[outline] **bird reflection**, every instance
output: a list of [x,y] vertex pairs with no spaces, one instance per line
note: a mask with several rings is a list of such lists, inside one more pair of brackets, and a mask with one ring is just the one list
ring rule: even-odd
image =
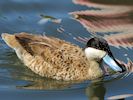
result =
[[[106,84],[109,82],[115,81],[120,79],[124,77],[123,76],[126,74],[120,74],[122,75],[118,75],[118,76],[114,78],[109,76],[109,77],[102,78],[95,80],[91,81],[91,83],[86,87],[85,91],[86,95],[88,98],[88,100],[103,100],[107,98],[105,97],[106,91],[106,87],[103,85]],[[123,96],[123,98],[121,97],[119,97],[116,95],[118,99],[119,100],[119,98],[123,100],[125,100],[123,99],[127,97],[128,96]]]
[[91,83],[86,89],[86,95],[88,96],[89,100],[104,100],[104,97],[106,92],[106,88],[104,86],[103,82],[93,82],[95,83]]
[[[59,81],[51,79],[46,78],[42,78],[38,77],[38,78],[34,76],[30,77],[32,76],[26,76],[22,75],[24,76],[13,75],[13,79],[30,81],[31,82],[25,85],[22,85],[16,86],[16,88],[21,89],[27,89],[42,90],[62,90],[69,89],[71,92],[71,89],[74,89],[74,86],[78,84],[78,85],[85,84],[82,88],[85,89],[85,93],[88,98],[88,100],[104,100],[105,98],[106,91],[106,87],[103,85],[105,84],[109,82],[110,82],[121,79],[124,75],[124,74],[120,75],[117,75],[119,76],[115,78],[111,78],[103,79],[105,78],[100,78],[96,80],[84,82],[82,81],[83,82],[75,81]],[[77,86],[76,88],[78,89],[79,87]],[[119,98],[118,96],[117,98]]]
[[24,85],[16,86],[16,87],[20,89],[30,89],[45,90],[58,90],[67,89],[71,88],[73,84],[77,84],[81,82],[77,81],[60,81],[52,79],[44,78],[37,77],[31,76],[33,77],[22,76],[18,76],[20,77],[15,77],[20,80],[25,80],[31,82],[27,84],[23,86]]

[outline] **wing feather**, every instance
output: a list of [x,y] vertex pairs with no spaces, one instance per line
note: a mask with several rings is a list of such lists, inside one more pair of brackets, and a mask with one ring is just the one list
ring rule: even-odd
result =
[[26,51],[32,55],[40,55],[41,53],[46,51],[46,49],[54,51],[53,50],[61,49],[59,48],[63,47],[61,46],[65,44],[69,44],[69,43],[59,39],[53,37],[41,36],[35,35],[24,33],[19,33],[21,34],[17,34],[15,35],[16,39]]

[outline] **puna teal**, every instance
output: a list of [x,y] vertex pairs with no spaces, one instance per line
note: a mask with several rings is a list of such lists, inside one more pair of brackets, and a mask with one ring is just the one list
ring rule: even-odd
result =
[[[22,33],[12,35],[7,33],[4,33],[1,35],[3,40],[5,41],[8,46],[15,50],[16,53],[19,59],[29,68],[34,72],[39,75],[43,77],[53,78],[53,79],[69,81],[70,80],[92,80],[103,76],[104,74],[102,68],[99,66],[103,59],[113,70],[118,71],[123,71],[124,69],[114,58],[110,50],[106,41],[102,39],[98,38],[93,38],[88,41],[85,49],[80,48],[80,47],[65,41],[57,38],[31,34],[22,32]],[[114,66],[109,64],[113,64],[109,62],[113,62]]]

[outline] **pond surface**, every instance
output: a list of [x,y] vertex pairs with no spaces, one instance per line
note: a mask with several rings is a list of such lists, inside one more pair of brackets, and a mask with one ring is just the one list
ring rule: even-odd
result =
[[115,57],[126,65],[131,67],[129,69],[130,73],[124,73],[122,74],[109,76],[104,79],[99,79],[94,81],[76,82],[67,82],[52,80],[53,79],[42,78],[35,74],[23,65],[18,59],[15,54],[13,50],[8,47],[0,37],[0,98],[3,100],[96,100],[111,99],[115,100],[117,99],[124,98],[127,100],[133,100],[133,62],[132,64],[133,58],[133,0],[121,0],[121,2],[114,0],[106,1],[108,0],[55,0],[57,1],[49,0],[0,0],[0,34],[4,32],[11,33],[27,32],[37,34],[43,34],[60,38],[78,45],[84,47],[86,42],[90,37],[97,36],[105,38],[109,43],[112,51]]

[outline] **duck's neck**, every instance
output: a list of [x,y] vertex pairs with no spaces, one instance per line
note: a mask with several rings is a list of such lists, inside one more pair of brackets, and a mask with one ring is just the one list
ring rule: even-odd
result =
[[90,61],[89,72],[88,71],[89,75],[88,75],[91,79],[95,79],[100,77],[103,76],[103,72],[98,62],[92,60]]

